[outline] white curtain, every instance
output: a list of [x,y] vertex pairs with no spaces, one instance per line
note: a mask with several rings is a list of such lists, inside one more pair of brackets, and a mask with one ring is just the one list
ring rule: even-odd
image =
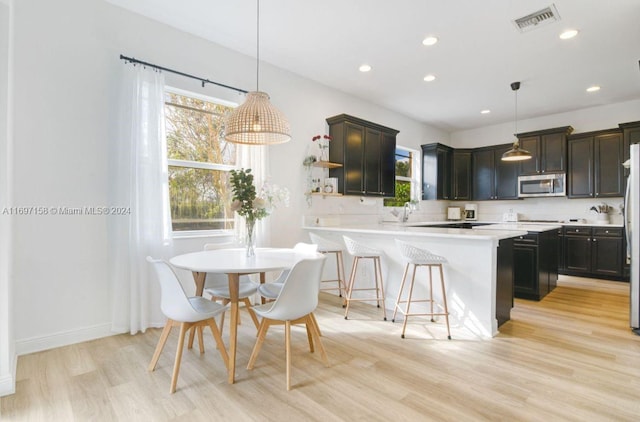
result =
[[112,330],[116,332],[144,332],[146,328],[163,326],[165,320],[160,310],[160,288],[146,260],[146,256],[168,259],[171,253],[171,224],[168,195],[168,184],[166,146],[164,126],[164,77],[160,72],[137,65],[123,65],[122,92],[120,104],[119,135],[112,143],[110,153],[110,205],[131,209],[128,215],[108,216],[109,232],[109,262],[112,299]]
[[[237,144],[236,150],[237,166],[246,169],[251,168],[254,176],[254,184],[258,193],[269,175],[268,162],[268,147],[266,146]],[[270,246],[271,240],[270,228],[268,218],[259,220],[255,227],[256,243],[257,246]],[[240,242],[244,242],[246,227],[243,217],[239,217],[236,212],[234,220],[236,231],[236,235]]]

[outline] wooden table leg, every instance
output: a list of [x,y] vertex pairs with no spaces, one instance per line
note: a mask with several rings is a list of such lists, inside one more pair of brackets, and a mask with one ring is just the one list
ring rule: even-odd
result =
[[229,273],[228,276],[231,307],[230,310],[231,316],[230,323],[229,354],[228,383],[233,384],[235,380],[235,372],[237,340],[237,330],[239,306],[238,305],[239,283],[239,273]]

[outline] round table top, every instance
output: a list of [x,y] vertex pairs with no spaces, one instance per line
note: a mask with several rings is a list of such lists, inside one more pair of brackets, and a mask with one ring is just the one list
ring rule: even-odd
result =
[[246,252],[244,248],[234,248],[232,249],[222,249],[194,252],[176,256],[170,259],[170,263],[175,267],[195,272],[230,273],[252,273],[274,271],[291,268],[306,255],[297,253],[293,249],[279,248],[257,248],[254,257],[246,257]]

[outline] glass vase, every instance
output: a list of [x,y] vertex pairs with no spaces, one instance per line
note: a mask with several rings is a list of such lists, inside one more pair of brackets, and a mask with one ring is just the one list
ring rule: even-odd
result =
[[246,232],[245,241],[246,257],[250,258],[255,256],[255,225],[256,219],[246,219]]

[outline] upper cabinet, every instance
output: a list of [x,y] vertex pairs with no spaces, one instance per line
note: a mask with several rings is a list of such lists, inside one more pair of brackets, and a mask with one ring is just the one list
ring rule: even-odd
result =
[[482,148],[474,149],[472,154],[473,184],[473,200],[518,199],[517,180],[519,169],[518,163],[501,160],[502,155],[512,147],[512,143]]
[[616,129],[584,133],[568,136],[568,159],[569,165],[567,175],[567,197],[572,198],[593,198],[616,197],[624,196],[625,181],[622,164],[624,160],[624,143],[622,130]]
[[472,151],[468,149],[458,149],[453,151],[452,170],[452,179],[451,194],[453,200],[472,200],[472,195],[471,179],[472,175]]
[[451,200],[451,185],[452,165],[453,149],[443,144],[435,143],[421,146],[422,150],[422,200],[431,200],[435,199],[442,200]]
[[570,126],[561,127],[532,132],[517,134],[521,148],[532,153],[532,159],[524,161],[520,163],[520,175],[533,175],[547,173],[563,173],[567,171],[567,137],[574,129]]
[[330,170],[330,177],[338,177],[338,191],[346,195],[354,195],[391,197],[395,195],[395,159],[396,137],[399,131],[344,114],[326,119],[332,138],[329,150],[329,158],[331,162],[342,163],[343,167]]

